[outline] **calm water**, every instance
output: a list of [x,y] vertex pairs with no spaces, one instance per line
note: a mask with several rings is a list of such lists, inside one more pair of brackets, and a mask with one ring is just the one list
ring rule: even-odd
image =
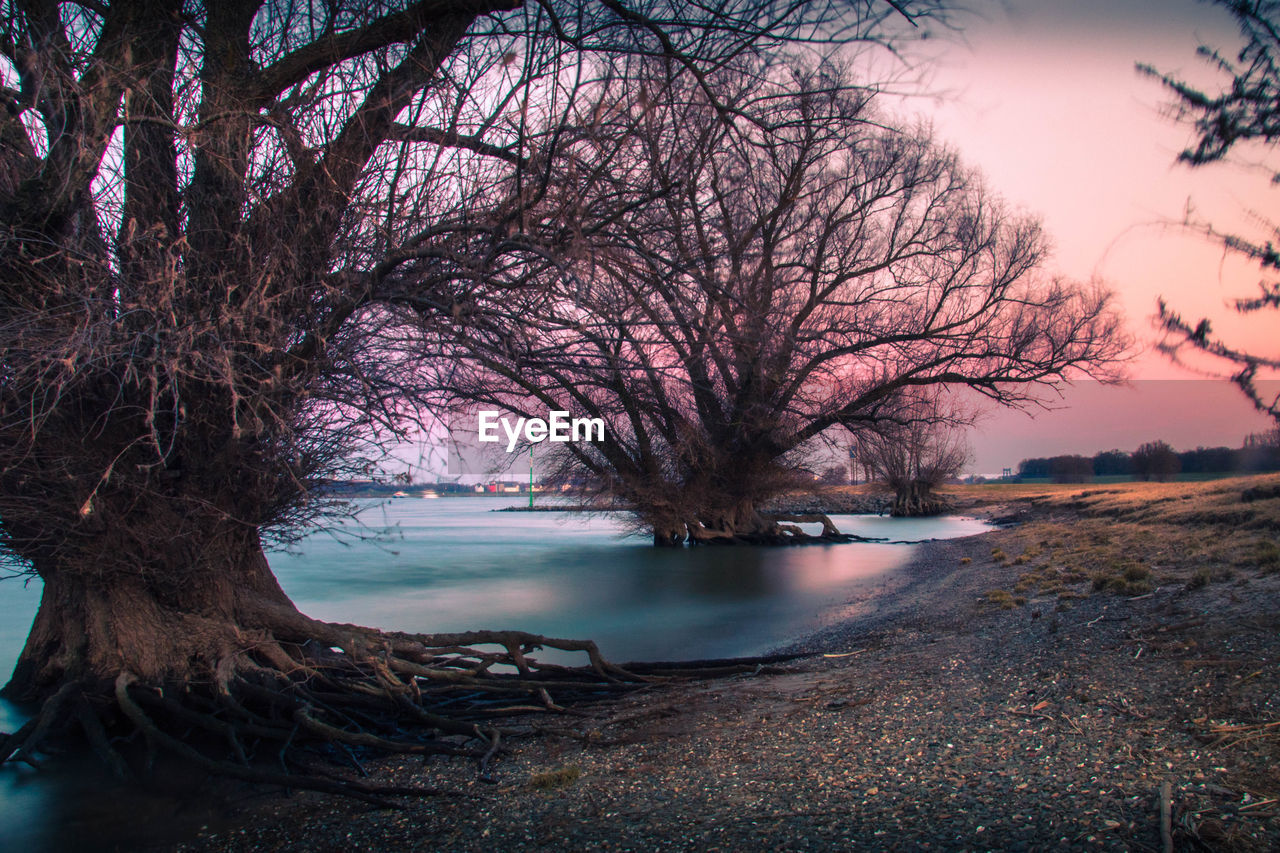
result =
[[[555,637],[595,639],[605,655],[617,661],[701,658],[757,654],[821,626],[825,607],[843,600],[855,587],[905,563],[913,545],[863,543],[793,548],[654,549],[645,538],[628,535],[617,519],[556,513],[491,513],[514,502],[509,496],[368,502],[360,514],[366,531],[383,530],[375,542],[318,534],[302,542],[300,554],[273,554],[270,561],[284,588],[303,611],[317,618],[421,633],[509,627]],[[70,766],[51,773],[9,767],[0,772],[0,848],[29,851],[136,845],[142,838],[179,835],[219,818],[183,797],[159,798],[106,785],[95,766]],[[963,536],[986,529],[980,521],[958,518],[911,520],[839,515],[833,519],[842,531],[902,541]],[[39,583],[0,581],[0,679],[12,670],[39,600]],[[0,702],[0,731],[10,731],[24,719],[20,710]]]

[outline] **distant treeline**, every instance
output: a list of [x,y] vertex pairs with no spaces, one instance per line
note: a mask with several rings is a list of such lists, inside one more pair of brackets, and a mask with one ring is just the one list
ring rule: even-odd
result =
[[1131,477],[1142,480],[1168,480],[1180,474],[1230,474],[1280,471],[1280,428],[1267,433],[1250,435],[1240,448],[1205,447],[1179,452],[1163,441],[1147,442],[1131,453],[1116,449],[1100,452],[1091,457],[1072,455],[1024,459],[1019,463],[1017,474],[1020,479],[1051,479],[1057,483],[1086,482],[1096,477]]

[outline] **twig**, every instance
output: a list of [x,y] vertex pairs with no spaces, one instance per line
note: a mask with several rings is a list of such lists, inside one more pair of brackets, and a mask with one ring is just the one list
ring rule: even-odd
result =
[[1235,687],[1265,672],[1265,669],[1260,669],[1239,678],[1230,686]]
[[1276,798],[1270,798],[1238,807],[1238,811],[1246,811],[1280,802],[1280,799]]
[[1258,724],[1247,724],[1220,726],[1216,726],[1210,727],[1210,731],[1215,733],[1226,732],[1252,731],[1272,728],[1280,726],[1280,721],[1273,721],[1273,722]]
[[1055,722],[1056,718],[1047,714],[1035,712],[1026,712],[1014,709],[1006,709],[1004,711],[1011,714],[1027,718],[1037,718]]
[[1161,784],[1160,793],[1159,814],[1162,849],[1165,853],[1173,853],[1172,821],[1171,816],[1171,782],[1166,779]]

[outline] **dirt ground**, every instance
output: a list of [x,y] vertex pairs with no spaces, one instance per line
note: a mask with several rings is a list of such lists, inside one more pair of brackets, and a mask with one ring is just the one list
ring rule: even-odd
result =
[[514,740],[495,770],[497,785],[480,782],[474,762],[391,760],[369,765],[377,781],[447,787],[459,792],[388,810],[311,794],[257,798],[232,817],[232,829],[209,830],[178,848],[189,851],[310,850],[903,850],[1280,850],[1280,476],[1197,484],[1108,486],[956,493],[971,509],[1012,525],[988,534],[922,545],[913,563],[887,580],[882,589],[831,612],[829,627],[789,648],[809,656],[733,678],[658,685],[574,715],[516,721],[543,734]]

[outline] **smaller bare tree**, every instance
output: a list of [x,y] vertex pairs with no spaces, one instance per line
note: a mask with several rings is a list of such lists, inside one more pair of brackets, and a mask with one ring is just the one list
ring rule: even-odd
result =
[[861,438],[863,457],[874,477],[884,481],[895,493],[890,512],[894,516],[904,517],[937,515],[950,509],[950,503],[934,492],[937,488],[960,473],[971,458],[971,451],[961,427],[940,417],[936,405],[930,404],[929,409],[903,423],[882,427]]

